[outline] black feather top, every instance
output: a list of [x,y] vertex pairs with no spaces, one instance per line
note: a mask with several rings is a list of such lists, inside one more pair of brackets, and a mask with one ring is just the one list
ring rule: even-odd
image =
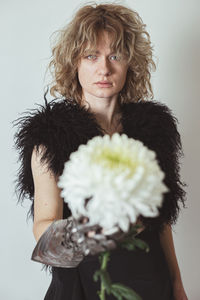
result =
[[[55,99],[48,102],[45,97],[45,105],[38,104],[39,108],[26,111],[25,115],[13,121],[14,125],[18,127],[14,137],[14,146],[19,153],[20,168],[17,171],[15,183],[15,191],[20,202],[29,197],[32,203],[29,213],[34,219],[34,185],[31,168],[31,156],[34,146],[45,145],[45,150],[41,160],[47,162],[49,168],[56,176],[61,175],[64,168],[64,163],[68,160],[71,153],[77,150],[80,144],[86,144],[88,140],[98,135],[104,136],[103,130],[97,122],[95,116],[84,107],[73,101],[66,99]],[[141,219],[148,229],[162,231],[164,222],[172,225],[176,223],[180,209],[180,202],[185,208],[185,199],[186,193],[184,189],[185,183],[180,180],[180,168],[179,159],[183,154],[180,135],[177,129],[177,118],[173,116],[172,112],[165,104],[154,101],[141,101],[121,105],[122,115],[121,121],[123,128],[123,132],[128,136],[142,141],[148,148],[156,152],[157,157],[159,164],[165,175],[164,183],[168,186],[170,192],[164,193],[164,201],[158,217],[154,218],[141,217]],[[71,213],[66,202],[64,205],[63,218],[67,218]]]

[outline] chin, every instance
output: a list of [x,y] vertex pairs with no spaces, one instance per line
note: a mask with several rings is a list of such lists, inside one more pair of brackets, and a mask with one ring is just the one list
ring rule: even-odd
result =
[[110,91],[106,92],[105,91],[103,92],[104,91],[97,93],[90,93],[96,97],[103,98],[111,97],[119,93],[120,92],[108,92]]

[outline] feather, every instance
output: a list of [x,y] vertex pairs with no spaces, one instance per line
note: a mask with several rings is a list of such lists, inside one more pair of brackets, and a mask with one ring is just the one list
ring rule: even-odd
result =
[[[29,213],[34,219],[33,209],[34,205],[34,186],[31,168],[31,156],[34,146],[38,150],[40,145],[44,145],[44,151],[40,162],[46,162],[49,168],[56,176],[61,175],[64,167],[64,163],[69,159],[70,154],[78,149],[79,145],[86,144],[88,140],[98,135],[104,135],[103,130],[97,122],[94,114],[74,101],[66,99],[59,100],[55,98],[48,103],[45,97],[45,105],[38,104],[39,109],[31,109],[25,112],[25,116],[20,117],[14,121],[14,126],[17,126],[17,130],[14,136],[14,146],[19,153],[19,158],[20,166],[16,174],[15,189],[19,201],[23,201],[26,198],[30,199],[32,203]],[[177,120],[166,104],[154,101],[140,101],[126,104],[122,104],[122,116],[121,120],[124,133],[128,136],[142,141],[148,148],[155,151],[161,168],[165,173],[165,177],[164,181],[170,191],[165,194],[163,207],[159,209],[161,214],[155,218],[150,218],[142,217],[142,222],[151,230],[162,230],[165,223],[173,224],[177,221],[181,202],[185,208],[185,197],[186,193],[184,189],[186,185],[180,178],[180,170],[179,159],[183,154],[181,138],[177,128]],[[64,207],[63,218],[70,216],[71,212],[65,202]]]

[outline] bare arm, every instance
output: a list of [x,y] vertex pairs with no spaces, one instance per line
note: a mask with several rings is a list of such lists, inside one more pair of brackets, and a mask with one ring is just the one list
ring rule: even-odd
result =
[[171,225],[166,224],[165,227],[164,231],[160,235],[160,241],[169,267],[171,277],[173,281],[177,278],[181,278],[181,276],[177,260],[176,256],[175,251],[172,233],[171,226]]
[[54,175],[49,171],[47,171],[47,167],[45,164],[41,164],[40,160],[42,152],[43,147],[40,147],[40,152],[36,154],[36,149],[34,148],[32,153],[31,162],[31,167],[33,176],[34,186],[34,214],[33,233],[37,242],[40,237],[51,223],[55,220],[62,219],[63,217],[63,201],[60,195],[61,189],[57,185],[57,180]]
[[165,227],[164,231],[160,234],[160,239],[161,245],[163,249],[168,265],[172,281],[174,292],[174,299],[177,300],[188,300],[184,289],[180,271],[178,264],[178,262],[176,256],[171,227],[171,225],[166,224]]

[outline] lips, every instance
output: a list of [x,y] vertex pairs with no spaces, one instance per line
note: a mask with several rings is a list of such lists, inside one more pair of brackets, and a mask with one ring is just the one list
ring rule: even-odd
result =
[[97,86],[102,87],[111,87],[112,85],[112,83],[108,81],[100,81],[96,83]]
[[107,81],[100,81],[95,83],[99,84],[113,84],[111,82]]

